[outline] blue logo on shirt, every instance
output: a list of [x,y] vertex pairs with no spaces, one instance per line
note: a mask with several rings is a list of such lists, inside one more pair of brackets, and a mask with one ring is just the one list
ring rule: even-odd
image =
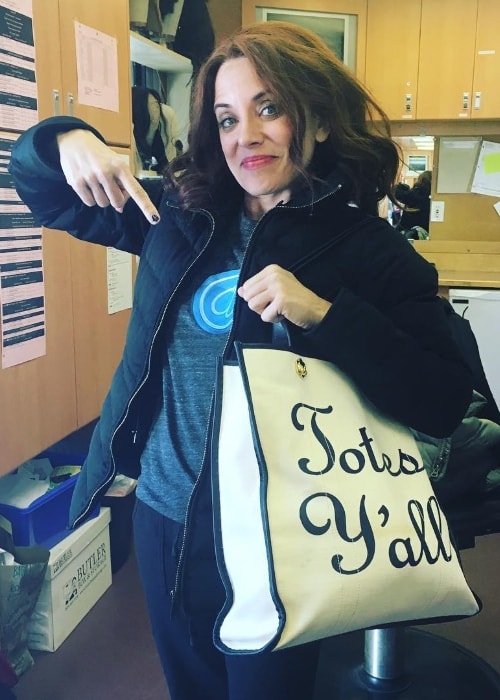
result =
[[240,272],[232,270],[212,275],[205,280],[195,293],[192,306],[195,320],[202,329],[211,334],[221,334],[228,331],[231,326],[233,310],[236,296],[237,283]]

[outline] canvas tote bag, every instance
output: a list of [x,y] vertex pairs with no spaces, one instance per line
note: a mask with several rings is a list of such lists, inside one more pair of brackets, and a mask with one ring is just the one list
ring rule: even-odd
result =
[[219,395],[214,426],[212,478],[217,561],[226,591],[226,601],[214,627],[214,644],[225,653],[252,653],[283,648],[363,628],[398,622],[438,620],[472,615],[479,611],[477,599],[468,587],[443,514],[436,499],[413,436],[407,428],[381,414],[356,388],[349,378],[330,363],[271,346],[236,344],[237,362],[221,365],[218,380]]

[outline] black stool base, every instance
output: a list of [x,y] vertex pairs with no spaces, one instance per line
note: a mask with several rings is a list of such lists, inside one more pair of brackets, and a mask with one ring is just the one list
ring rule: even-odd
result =
[[364,631],[324,640],[319,664],[317,684],[314,700],[500,700],[500,675],[479,657],[454,642],[420,630],[410,628],[405,631],[405,675],[394,683],[369,678],[363,669]]

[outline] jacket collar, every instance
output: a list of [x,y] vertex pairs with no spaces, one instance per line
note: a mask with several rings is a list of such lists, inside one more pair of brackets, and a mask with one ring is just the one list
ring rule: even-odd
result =
[[[277,204],[275,209],[295,209],[306,210],[311,215],[320,214],[323,206],[329,206],[330,197],[334,195],[341,201],[346,203],[349,196],[350,187],[347,178],[337,171],[333,171],[326,179],[314,179],[310,186],[305,185],[297,189],[293,194],[289,202]],[[203,232],[207,230],[206,225],[207,218],[212,224],[214,220],[219,224],[225,221],[225,225],[241,212],[242,203],[239,199],[227,202],[225,206],[209,208],[190,209],[186,211],[187,217],[180,215],[178,222],[187,237],[200,243],[200,236],[204,239]],[[181,212],[179,199],[174,192],[168,199],[168,204]]]

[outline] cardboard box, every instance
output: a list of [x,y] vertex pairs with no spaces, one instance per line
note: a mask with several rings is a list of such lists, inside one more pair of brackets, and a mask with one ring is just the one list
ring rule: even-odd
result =
[[50,557],[43,587],[30,622],[28,637],[28,646],[32,649],[47,651],[55,651],[90,610],[112,583],[109,530],[110,508],[102,508],[99,515],[81,526],[60,542],[50,549]]

